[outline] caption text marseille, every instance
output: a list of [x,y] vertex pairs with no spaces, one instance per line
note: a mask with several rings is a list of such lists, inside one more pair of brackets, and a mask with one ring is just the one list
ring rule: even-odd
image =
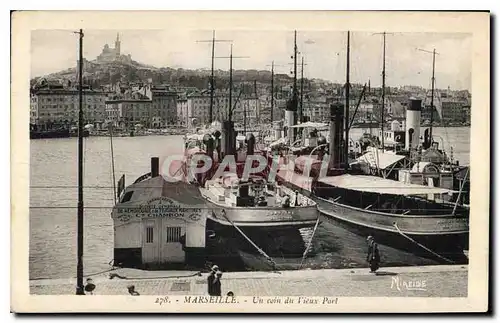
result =
[[[334,297],[312,297],[299,296],[295,297],[254,297],[250,300],[244,300],[245,303],[262,304],[308,304],[315,305],[338,304],[338,298]],[[218,297],[196,296],[186,296],[184,299],[184,303],[198,304],[203,303],[241,303],[239,299],[235,297]]]

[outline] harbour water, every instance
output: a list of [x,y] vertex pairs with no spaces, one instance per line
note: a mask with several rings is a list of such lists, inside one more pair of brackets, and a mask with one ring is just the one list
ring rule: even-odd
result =
[[[30,141],[30,249],[29,253],[30,279],[73,277],[76,272],[77,138],[43,139]],[[86,275],[109,269],[113,256],[113,229],[110,215],[113,204],[113,184],[111,166],[110,139],[106,137],[90,137],[84,139],[84,187],[85,225],[84,266]],[[304,268],[342,268],[366,266],[365,261],[366,243],[364,238],[350,232],[327,219],[323,220],[314,238],[314,256],[307,259]],[[149,171],[150,158],[154,156],[162,157],[183,152],[182,136],[144,136],[113,138],[116,180],[125,173],[127,185],[132,183],[136,178]],[[434,128],[434,135],[442,138],[445,151],[449,154],[452,146],[454,159],[465,165],[469,163],[470,128]],[[423,259],[381,244],[382,264],[387,266],[437,264],[435,260]],[[351,132],[352,138],[357,138],[366,130],[354,128]],[[240,267],[231,270],[255,269]]]

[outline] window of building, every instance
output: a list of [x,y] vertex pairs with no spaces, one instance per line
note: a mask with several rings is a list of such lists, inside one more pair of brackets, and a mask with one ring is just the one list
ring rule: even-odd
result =
[[155,228],[151,227],[147,227],[146,230],[146,243],[152,243],[154,242],[153,229]]

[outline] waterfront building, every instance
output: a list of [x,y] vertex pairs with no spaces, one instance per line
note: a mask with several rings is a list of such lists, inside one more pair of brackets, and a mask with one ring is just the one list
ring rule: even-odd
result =
[[468,100],[464,103],[463,108],[463,115],[464,121],[462,122],[470,124],[471,120],[471,106],[469,100]]
[[35,92],[31,90],[30,93],[30,124],[34,125],[38,123],[39,119],[38,118],[38,97],[35,93]]
[[156,128],[171,127],[169,126],[179,125],[180,121],[178,117],[177,108],[177,101],[178,93],[172,89],[167,85],[154,85],[150,87],[151,109],[150,113],[151,121],[153,125],[153,118],[155,121],[153,127]]
[[329,104],[328,103],[326,97],[323,96],[304,102],[303,111],[303,115],[309,118],[310,121],[315,122],[321,122],[329,120],[330,114]]
[[188,111],[188,100],[185,94],[180,94],[177,98],[176,104],[178,125],[183,127],[187,126],[189,122]]
[[254,97],[245,97],[241,98],[235,102],[232,120],[238,123],[243,123],[246,116],[246,125],[255,125],[258,123],[259,113],[259,102],[258,98]]
[[[209,119],[210,101],[210,91],[206,90],[191,93],[187,95],[187,116],[190,121],[189,126],[195,126],[208,123]],[[221,91],[214,93],[214,98],[212,116],[213,121],[217,120],[220,121],[226,120],[228,114],[229,94]],[[237,97],[233,94],[232,103],[233,107],[238,104],[237,101]],[[232,111],[236,110],[236,108]]]
[[429,91],[423,101],[423,106],[421,118],[422,121],[430,120],[431,118],[431,110],[433,114],[432,117],[434,122],[440,122],[442,118],[442,106],[441,97],[439,93],[440,92],[435,92],[434,97],[434,106],[435,107],[431,108],[431,96]]
[[465,102],[455,99],[450,98],[442,99],[442,121],[449,123],[461,123],[466,121],[464,113],[464,108]]
[[[258,97],[258,102],[259,118],[258,116],[259,123],[269,123],[271,115],[271,95],[264,94]],[[273,121],[276,121],[280,119],[284,118],[283,110],[284,108],[285,100],[279,100],[275,98],[274,101],[273,117]]]
[[[329,122],[330,118],[330,105],[335,103],[339,103],[343,105],[345,100],[342,96],[338,95],[331,95],[319,94],[311,94],[307,96],[307,99],[304,99],[303,106],[303,115],[313,122]],[[352,117],[354,113],[357,102],[356,100],[350,100],[350,105],[349,109]]]
[[138,92],[134,92],[134,93],[120,97],[116,96],[106,101],[106,121],[112,123],[114,127],[123,130],[127,129],[128,130],[138,126],[149,128],[158,124],[153,124],[153,122],[158,120],[151,117],[150,113],[152,102],[150,98]]
[[[56,81],[42,81],[30,92],[30,123],[42,129],[47,129],[55,127],[67,127],[76,126],[78,122],[79,98],[78,88],[70,85],[64,85]],[[105,100],[107,93],[98,89],[93,89],[88,86],[83,86],[83,103],[82,108],[84,116],[84,122],[88,124],[92,124],[97,128],[101,127],[106,118]]]
[[107,121],[113,123],[114,127],[121,129],[130,129],[136,126],[140,125],[150,128],[150,119],[148,113],[152,101],[145,99],[114,99],[106,101],[106,105]]
[[[206,124],[209,120],[210,94],[210,92],[205,90],[191,93],[187,95],[187,114],[189,122],[188,126],[192,126],[196,127],[197,125]],[[214,98],[214,105],[213,114],[214,112],[213,120],[217,120],[218,112],[215,108],[215,105],[219,106],[219,98]]]

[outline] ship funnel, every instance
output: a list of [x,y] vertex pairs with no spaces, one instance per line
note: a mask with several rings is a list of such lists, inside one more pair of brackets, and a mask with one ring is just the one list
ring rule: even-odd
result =
[[236,146],[235,137],[234,122],[232,121],[224,121],[222,125],[223,134],[222,135],[222,143],[221,143],[223,151],[223,155],[234,155],[235,153],[235,144]]
[[297,100],[294,96],[287,104],[285,110],[285,122],[286,132],[290,146],[295,140],[295,129],[291,127],[296,124],[295,123],[295,115],[297,103]]
[[245,141],[247,145],[247,156],[250,156],[254,154],[255,144],[255,137],[252,133],[248,133],[246,137]]
[[406,150],[416,149],[419,145],[420,129],[421,114],[422,104],[422,100],[418,99],[411,98],[409,102],[408,106],[406,110],[406,135],[405,146]]
[[215,141],[213,137],[209,134],[205,134],[203,138],[203,141],[206,146],[206,151],[208,156],[212,159],[213,159],[213,155],[215,146]]
[[430,137],[430,133],[429,129],[426,129],[424,132],[424,141],[422,145],[423,147],[423,149],[428,149],[431,145]]
[[281,134],[283,126],[281,121],[276,121],[278,122],[274,122],[273,126],[274,134],[274,140],[278,140],[281,139]]
[[152,157],[151,160],[151,176],[152,178],[160,176],[159,175],[159,157]]
[[217,152],[217,160],[220,161],[221,159],[221,133],[219,130],[215,130],[217,131],[214,131],[213,135],[215,139],[215,148]]
[[330,105],[330,140],[329,144],[330,162],[330,167],[334,167],[338,166],[341,162],[341,144],[343,132],[343,126],[342,128],[343,120],[343,105],[339,103],[335,103]]

